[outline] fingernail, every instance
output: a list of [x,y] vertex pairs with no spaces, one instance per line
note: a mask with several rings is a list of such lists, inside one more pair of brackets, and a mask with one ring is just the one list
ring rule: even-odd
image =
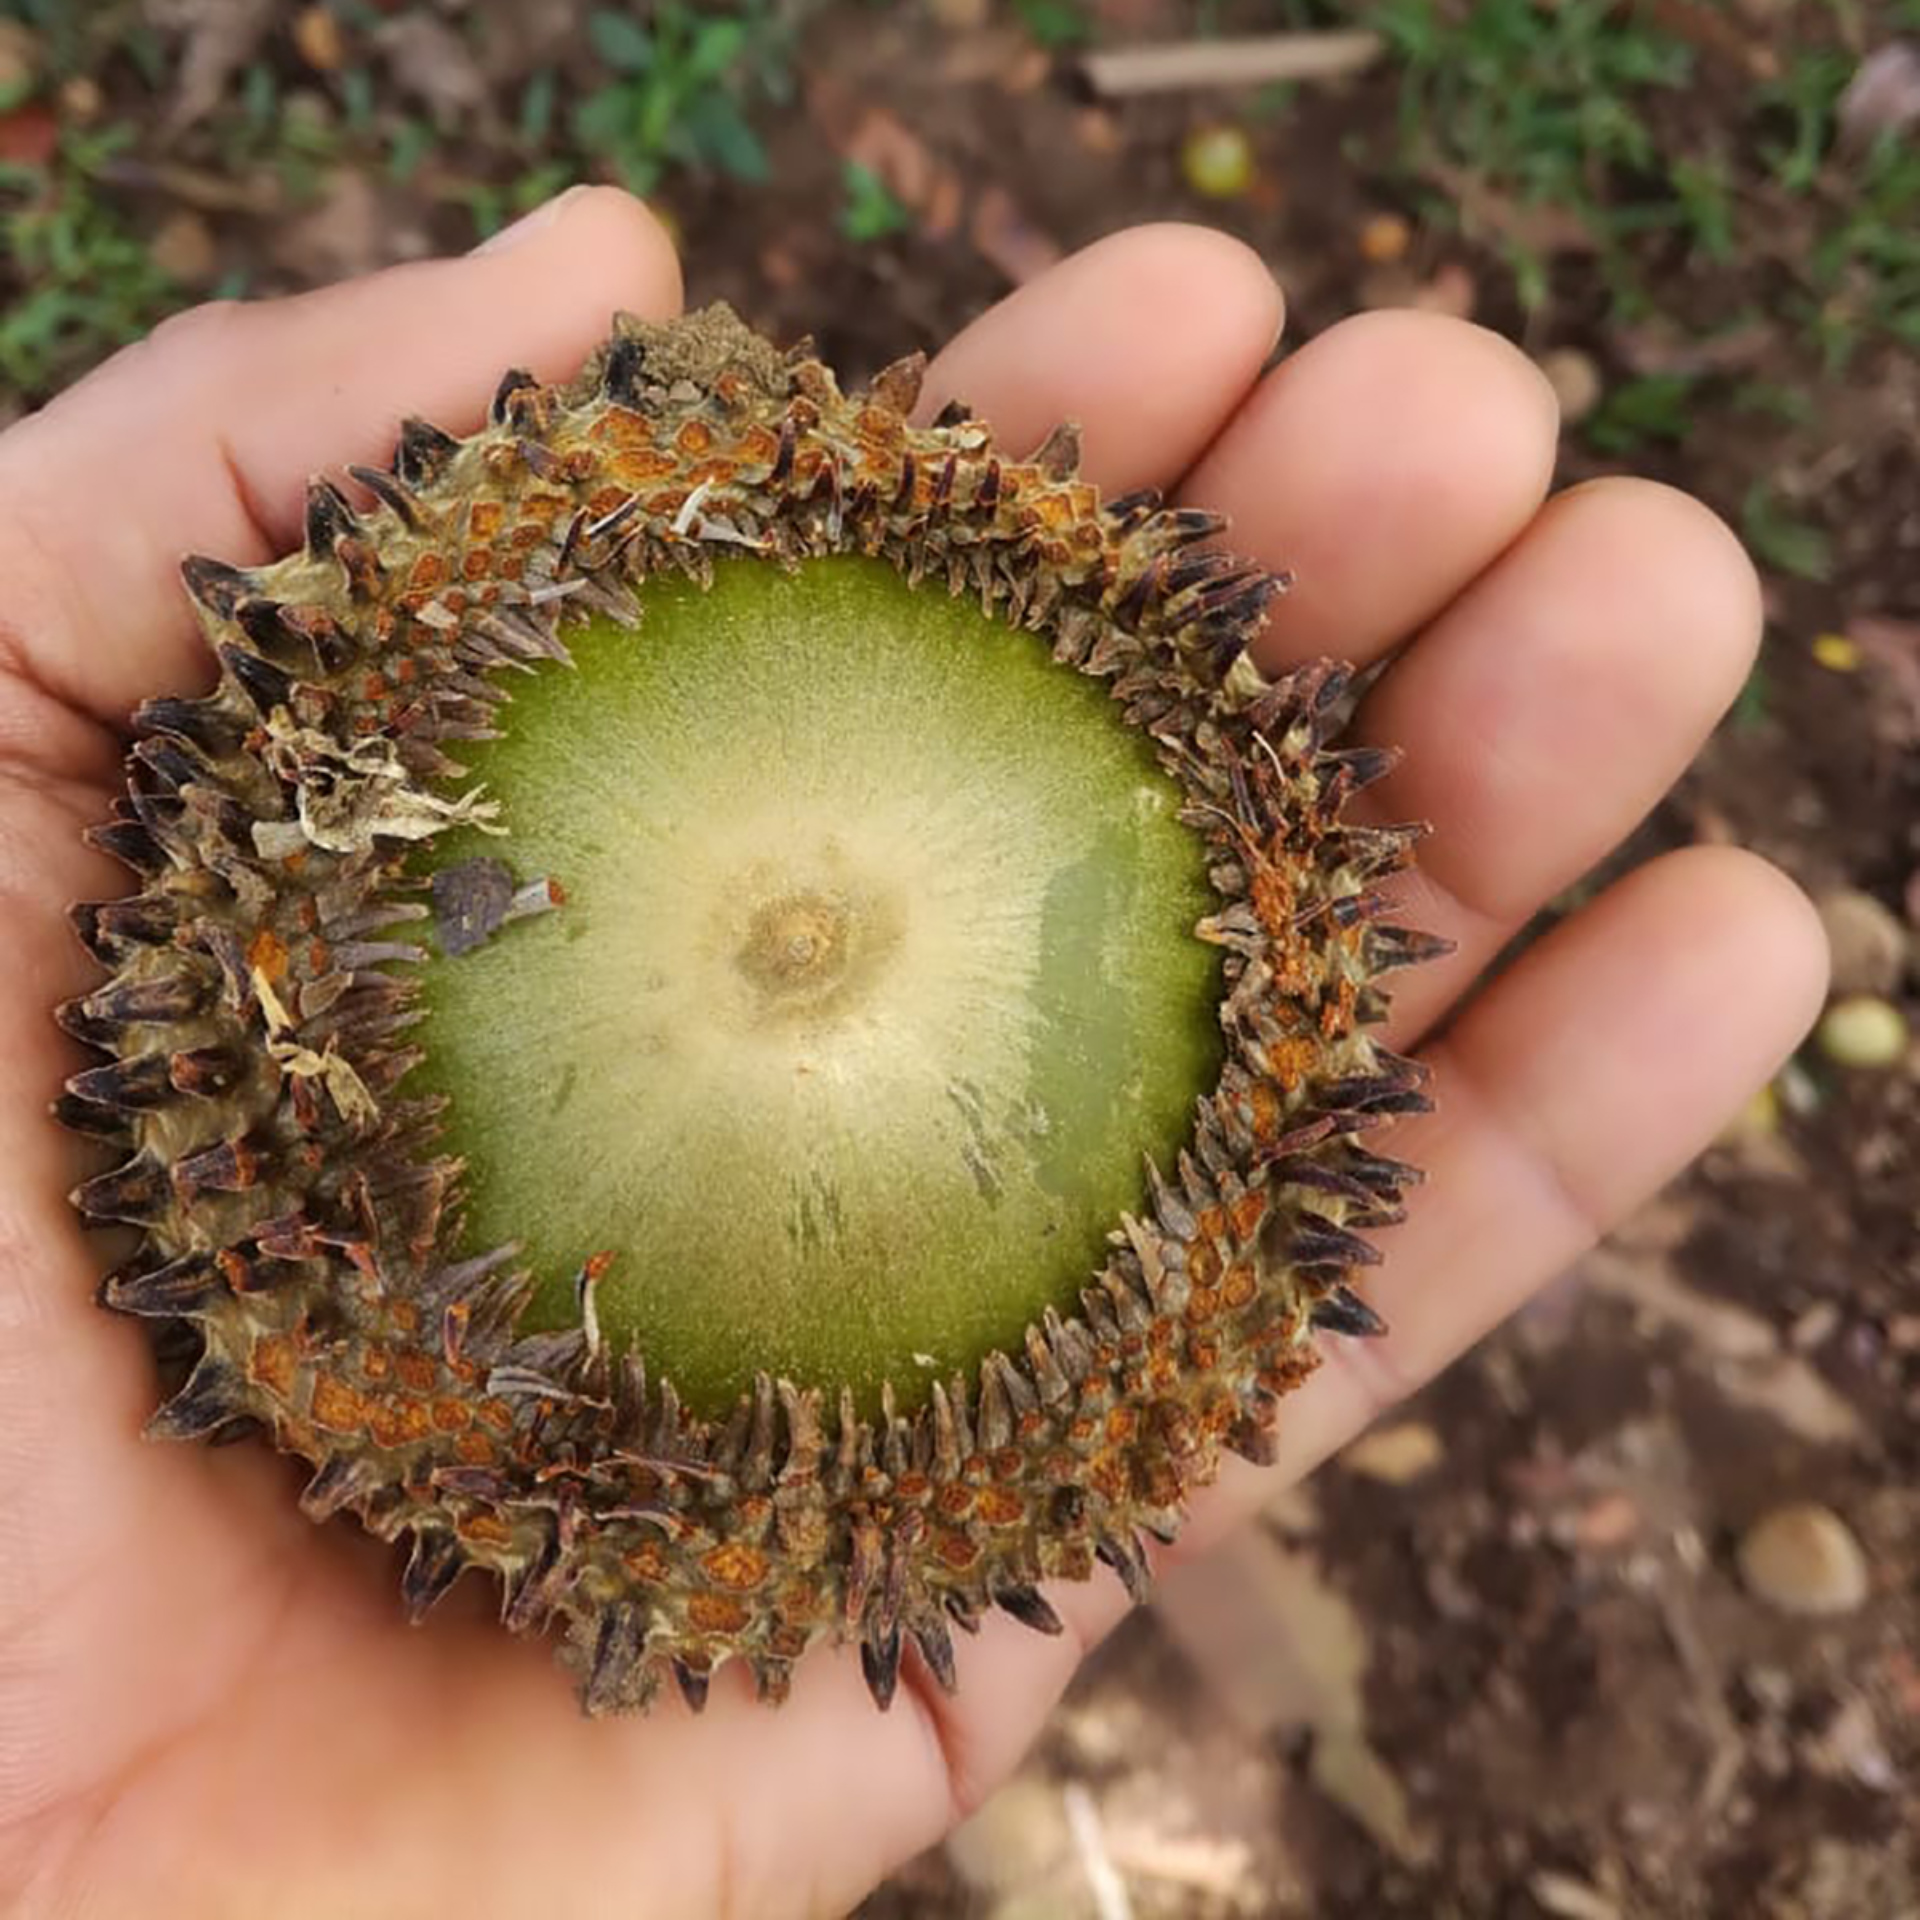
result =
[[577,184],[519,218],[486,239],[470,251],[475,257],[505,252],[536,236],[554,223],[571,202],[590,190],[585,184]]

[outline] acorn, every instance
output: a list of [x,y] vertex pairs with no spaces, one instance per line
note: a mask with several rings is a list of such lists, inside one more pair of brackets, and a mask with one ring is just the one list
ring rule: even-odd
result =
[[781,352],[718,306],[663,325],[622,317],[576,380],[550,387],[509,371],[473,437],[408,420],[390,465],[311,487],[304,550],[258,569],[193,558],[183,571],[221,678],[205,698],[158,695],[137,713],[126,795],[91,837],[136,875],[131,896],[73,910],[105,977],[59,1017],[96,1058],[69,1082],[59,1116],[114,1151],[74,1199],[90,1222],[132,1226],[139,1248],[103,1281],[106,1306],[165,1326],[198,1357],[150,1431],[189,1440],[252,1427],[313,1469],[303,1505],[406,1545],[403,1605],[418,1620],[471,1568],[495,1578],[509,1629],[551,1633],[589,1712],[643,1708],[667,1685],[697,1705],[730,1659],[777,1701],[810,1645],[852,1641],[882,1707],[909,1657],[954,1686],[954,1639],[994,1608],[1058,1632],[1040,1583],[1114,1569],[1133,1594],[1225,1451],[1269,1459],[1279,1400],[1316,1366],[1316,1335],[1382,1331],[1356,1282],[1417,1175],[1366,1138],[1429,1104],[1424,1070],[1379,1043],[1384,975],[1442,947],[1386,919],[1382,883],[1410,865],[1420,829],[1357,824],[1347,808],[1394,756],[1338,743],[1350,675],[1325,660],[1267,679],[1246,651],[1283,579],[1220,550],[1221,518],[1144,491],[1102,500],[1066,427],[1016,458],[960,403],[916,426],[917,356],[848,397],[805,345]]

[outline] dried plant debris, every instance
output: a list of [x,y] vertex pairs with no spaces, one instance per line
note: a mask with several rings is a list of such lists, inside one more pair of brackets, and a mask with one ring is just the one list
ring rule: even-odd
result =
[[88,1220],[136,1227],[140,1250],[103,1282],[105,1304],[191,1333],[200,1358],[150,1430],[195,1439],[250,1422],[314,1468],[303,1505],[410,1543],[402,1595],[417,1619],[472,1565],[498,1576],[509,1628],[553,1631],[590,1712],[644,1707],[669,1680],[698,1706],[718,1665],[740,1658],[773,1700],[814,1641],[854,1641],[882,1707],[910,1648],[939,1685],[955,1684],[954,1640],[996,1605],[1043,1633],[1059,1629],[1039,1584],[1112,1566],[1134,1594],[1223,1449],[1268,1458],[1278,1399],[1315,1366],[1314,1333],[1380,1330],[1352,1283],[1416,1173],[1361,1141],[1427,1101],[1422,1070],[1376,1043],[1384,975],[1440,944],[1384,921],[1379,882],[1409,864],[1418,830],[1354,825],[1343,813],[1392,756],[1330,744],[1348,675],[1325,661],[1267,681],[1245,652],[1281,580],[1218,549],[1219,518],[1142,492],[1101,501],[1067,428],[1015,459],[958,403],[916,427],[917,358],[848,398],[805,346],[782,353],[716,307],[664,326],[624,318],[577,380],[553,387],[511,371],[471,439],[409,420],[388,470],[353,469],[371,509],[323,480],[308,495],[305,550],[255,571],[195,558],[184,572],[222,676],[208,698],[156,697],[138,711],[127,792],[92,838],[140,876],[136,895],[75,908],[75,926],[111,976],[59,1016],[103,1061],[73,1076],[59,1114],[118,1153],[75,1197]]

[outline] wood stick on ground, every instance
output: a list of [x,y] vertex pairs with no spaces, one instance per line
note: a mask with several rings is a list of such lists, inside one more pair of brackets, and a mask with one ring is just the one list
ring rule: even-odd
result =
[[1083,56],[1080,67],[1097,93],[1112,97],[1199,88],[1255,86],[1284,81],[1333,78],[1361,71],[1381,55],[1385,45],[1380,35],[1363,29],[1319,32],[1293,32],[1243,38],[1193,41],[1095,50]]

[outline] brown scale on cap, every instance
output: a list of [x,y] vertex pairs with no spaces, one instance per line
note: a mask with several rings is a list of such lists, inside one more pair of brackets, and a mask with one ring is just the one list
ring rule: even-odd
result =
[[[1348,676],[1324,661],[1267,683],[1243,656],[1280,579],[1217,552],[1218,518],[1141,493],[1105,502],[1076,472],[1077,436],[1062,428],[1028,459],[1009,458],[961,405],[916,428],[917,357],[850,399],[804,346],[783,355],[718,307],[661,327],[627,319],[571,384],[504,378],[485,429],[465,441],[409,420],[389,472],[352,471],[378,504],[362,514],[328,481],[309,492],[306,551],[253,571],[195,558],[184,569],[222,678],[206,699],[156,698],[138,712],[127,794],[92,838],[141,876],[136,897],[74,908],[75,928],[112,977],[59,1016],[104,1062],[73,1076],[59,1117],[120,1153],[74,1197],[88,1219],[138,1227],[141,1250],[102,1284],[105,1304],[191,1333],[201,1357],[150,1431],[196,1439],[249,1420],[316,1468],[304,1505],[412,1542],[401,1589],[416,1619],[471,1565],[497,1573],[510,1628],[555,1630],[590,1712],[643,1707],[668,1677],[698,1707],[719,1664],[744,1658],[767,1698],[785,1694],[794,1661],[820,1637],[857,1640],[871,1692],[885,1706],[910,1643],[942,1686],[955,1684],[951,1635],[996,1604],[1042,1633],[1060,1628],[1037,1583],[1112,1566],[1136,1596],[1147,1581],[1142,1534],[1169,1540],[1224,1449],[1269,1458],[1277,1401],[1314,1367],[1313,1330],[1380,1331],[1349,1282],[1416,1173],[1359,1145],[1365,1132],[1426,1105],[1421,1070],[1372,1043],[1381,975],[1440,946],[1382,922],[1374,883],[1409,864],[1418,831],[1343,824],[1345,802],[1391,761],[1328,748]],[[508,1247],[470,1258],[454,1251],[461,1169],[438,1148],[439,1110],[407,1092],[416,924],[434,913],[409,844],[493,815],[442,746],[487,735],[501,716],[509,671],[567,658],[566,626],[586,611],[632,622],[650,575],[710,576],[715,554],[754,553],[780,565],[835,551],[875,555],[1042,636],[1063,666],[1099,677],[1183,789],[1220,904],[1196,932],[1225,951],[1224,1068],[1169,1179],[1155,1169],[1075,1312],[1048,1310],[1016,1351],[932,1387],[924,1405],[859,1417],[853,1398],[762,1376],[725,1419],[696,1416],[642,1356],[600,1338],[588,1263],[575,1332],[520,1333],[533,1281]],[[804,929],[780,929],[779,965],[798,964]],[[488,895],[470,913],[490,927],[511,909]]]

